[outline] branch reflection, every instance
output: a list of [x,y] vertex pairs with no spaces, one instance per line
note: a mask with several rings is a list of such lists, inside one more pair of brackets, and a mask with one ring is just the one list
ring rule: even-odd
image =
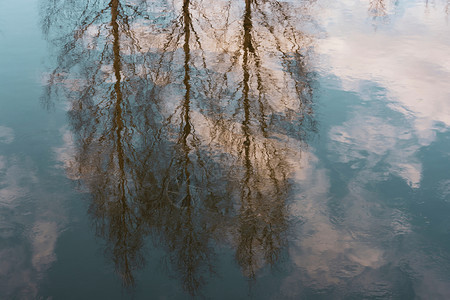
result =
[[[244,275],[252,278],[263,265],[275,265],[285,247],[289,220],[287,208],[289,200],[292,168],[288,157],[301,153],[307,138],[314,130],[311,78],[307,63],[307,51],[313,40],[301,30],[303,13],[308,7],[308,1],[300,5],[272,0],[258,1],[252,0],[221,2],[215,7],[206,7],[203,2],[187,0],[172,3],[139,1],[132,4],[122,0],[74,2],[68,1],[44,1],[42,9],[43,32],[59,50],[56,69],[48,76],[48,84],[43,100],[49,106],[62,95],[71,103],[68,113],[76,146],[76,156],[67,173],[80,180],[92,196],[89,212],[98,234],[107,241],[105,252],[112,260],[126,287],[135,284],[134,271],[143,267],[145,262],[144,246],[150,237],[166,250],[168,260],[182,281],[184,289],[192,295],[198,293],[208,277],[214,272],[214,256],[218,245],[231,246]],[[218,15],[228,16],[213,22]]]
[[369,3],[369,13],[373,18],[374,19],[386,17],[388,13],[386,12],[388,11],[387,6],[385,2],[385,0],[370,0]]

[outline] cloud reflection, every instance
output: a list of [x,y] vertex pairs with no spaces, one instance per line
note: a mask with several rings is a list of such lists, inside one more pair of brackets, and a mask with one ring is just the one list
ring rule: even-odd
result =
[[[395,110],[404,114],[407,119],[411,120],[414,130],[422,145],[428,145],[434,140],[435,132],[441,123],[446,129],[450,124],[450,89],[448,83],[450,76],[450,65],[447,58],[450,48],[450,39],[448,34],[448,27],[440,16],[442,12],[437,9],[432,10],[424,17],[423,5],[409,5],[404,8],[404,13],[398,13],[389,28],[370,33],[369,29],[364,24],[366,3],[362,1],[351,7],[355,11],[351,20],[341,13],[346,9],[334,10],[335,15],[327,17],[326,22],[334,22],[340,25],[329,27],[329,37],[322,41],[318,51],[323,54],[327,65],[323,65],[327,72],[338,77],[344,89],[364,94],[363,86],[365,81],[373,82],[386,90],[386,104]],[[393,38],[390,30],[394,30],[399,33]],[[345,37],[338,32],[346,32]]]
[[12,129],[8,127],[2,126],[0,126],[0,142],[2,143],[9,144],[13,142],[14,138],[14,133]]
[[[49,268],[56,259],[55,251],[56,241],[61,231],[63,215],[58,209],[57,201],[52,200],[50,194],[42,191],[43,180],[38,174],[36,166],[31,157],[24,154],[12,154],[4,150],[0,157],[0,299],[36,299],[38,295],[38,288]],[[0,125],[0,141],[9,144],[14,147],[14,130]],[[45,199],[51,199],[49,204]],[[39,197],[43,193],[46,197]]]
[[[291,153],[298,157],[306,146],[306,140],[315,130],[311,78],[307,57],[311,37],[302,30],[298,12],[305,11],[310,2],[300,4],[271,0],[261,3],[253,0],[216,2],[214,6],[209,6],[200,1],[142,2],[131,5],[124,1],[112,0],[86,3],[86,7],[72,1],[56,3],[50,1],[43,3],[43,29],[49,39],[59,50],[57,67],[48,77],[44,102],[50,104],[58,93],[64,94],[71,106],[68,112],[71,132],[64,135],[65,147],[55,149],[70,178],[80,180],[92,196],[89,212],[97,233],[106,240],[105,254],[113,263],[125,286],[134,286],[135,274],[147,261],[144,245],[151,236],[155,246],[165,249],[166,258],[187,293],[195,296],[215,272],[215,254],[218,247],[232,248],[237,263],[246,277],[253,279],[264,266],[275,266],[287,244],[288,212],[292,174]],[[51,12],[60,11],[82,11],[81,16],[62,20]],[[229,16],[213,22],[212,18],[219,15]],[[66,22],[73,22],[74,26],[61,26]],[[52,257],[42,253],[47,261]]]
[[[305,171],[311,174],[304,179],[305,190],[299,194],[298,208],[293,211],[303,216],[304,224],[298,229],[303,235],[291,250],[291,255],[299,268],[285,280],[285,286],[291,293],[286,295],[292,297],[308,296],[308,292],[313,294],[322,293],[338,298],[358,298],[369,297],[394,298],[433,297],[444,299],[449,296],[445,245],[433,245],[440,250],[430,250],[428,237],[423,236],[413,222],[414,212],[409,210],[412,195],[423,188],[424,163],[418,153],[436,140],[437,132],[446,132],[450,123],[450,87],[447,82],[450,77],[450,70],[447,60],[450,43],[447,26],[440,10],[436,8],[425,12],[424,6],[416,0],[376,14],[389,16],[389,25],[378,24],[375,32],[368,19],[368,5],[374,5],[373,1],[340,1],[338,6],[320,13],[320,23],[329,34],[315,48],[319,54],[318,68],[325,81],[329,88],[336,88],[351,92],[340,97],[347,119],[332,125],[328,133],[328,158],[333,162],[328,169],[319,162]],[[389,196],[404,186],[392,178],[399,177],[412,188],[399,199]],[[388,184],[396,184],[392,191],[381,190]],[[422,195],[421,201],[429,201],[429,195]]]

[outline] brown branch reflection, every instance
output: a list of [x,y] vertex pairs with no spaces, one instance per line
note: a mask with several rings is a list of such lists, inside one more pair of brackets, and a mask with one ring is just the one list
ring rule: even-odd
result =
[[[314,128],[314,123],[311,117],[311,86],[308,78],[302,51],[307,38],[301,31],[296,31],[291,23],[288,12],[290,8],[283,3],[276,1],[258,2],[251,0],[246,0],[240,28],[237,31],[241,43],[228,69],[234,74],[240,74],[240,80],[230,83],[240,91],[235,97],[230,97],[223,106],[228,109],[231,103],[235,108],[231,117],[223,113],[215,129],[215,135],[227,152],[232,153],[235,159],[230,169],[234,173],[229,177],[236,179],[229,182],[235,192],[234,197],[240,208],[237,218],[238,227],[234,242],[236,249],[236,258],[246,276],[254,277],[256,271],[266,263],[273,265],[277,261],[286,242],[288,223],[287,207],[289,194],[289,176],[291,171],[287,159],[290,149],[287,141],[280,142],[282,136],[291,136],[298,141],[303,140]],[[266,65],[274,62],[267,54],[277,58],[276,63],[284,67],[282,74],[276,74]],[[270,14],[264,9],[265,5],[275,10]],[[275,28],[274,24],[283,24],[284,28]],[[299,126],[289,127],[294,122]]]
[[[117,272],[123,279],[124,285],[132,285],[134,281],[133,271],[141,267],[144,260],[141,253],[145,228],[136,203],[133,200],[138,190],[136,184],[139,175],[134,172],[135,168],[133,158],[138,154],[133,140],[140,129],[133,120],[140,109],[133,100],[131,96],[145,92],[146,78],[136,77],[137,66],[144,63],[145,57],[138,55],[139,47],[130,28],[130,17],[125,13],[124,8],[119,0],[112,1],[92,6],[87,3],[81,14],[83,20],[74,32],[63,36],[56,40],[57,44],[62,43],[61,52],[58,57],[58,66],[49,77],[49,83],[45,98],[48,103],[58,91],[63,91],[72,104],[69,113],[70,123],[76,136],[77,149],[75,163],[71,172],[81,179],[93,196],[90,211],[98,234],[107,238],[109,245],[106,249],[106,253],[114,261]],[[74,2],[63,2],[67,6],[57,8],[66,12],[77,11]],[[125,59],[121,52],[125,49],[131,53]],[[50,30],[50,24],[46,22],[46,30]],[[50,2],[55,5],[62,2]]]
[[[60,49],[55,70],[49,76],[44,102],[48,105],[63,94],[70,102],[69,118],[76,145],[75,161],[67,172],[80,180],[92,196],[90,214],[98,234],[108,242],[105,249],[127,287],[135,283],[134,271],[143,267],[148,236],[166,250],[167,259],[182,281],[184,289],[192,295],[198,293],[208,277],[215,272],[215,250],[219,245],[232,247],[244,274],[252,278],[264,264],[275,265],[285,247],[289,220],[287,208],[290,192],[291,168],[288,157],[301,151],[314,127],[311,80],[306,57],[312,39],[302,32],[299,17],[306,7],[273,0],[260,1],[246,0],[241,3],[229,1],[219,7],[206,7],[203,2],[184,0],[180,3],[152,2],[140,1],[134,4],[117,0],[92,2],[48,1],[43,7],[43,29],[50,41]],[[73,18],[58,19],[53,13],[57,11]],[[213,23],[216,14],[228,16]]]
[[371,16],[375,19],[377,18],[386,17],[387,15],[387,8],[386,1],[384,0],[370,0],[369,3],[369,12]]

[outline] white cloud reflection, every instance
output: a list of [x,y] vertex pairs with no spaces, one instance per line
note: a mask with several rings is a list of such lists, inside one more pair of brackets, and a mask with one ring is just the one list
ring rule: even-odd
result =
[[303,192],[298,195],[298,200],[293,205],[291,211],[294,217],[300,218],[303,222],[298,229],[300,233],[299,237],[290,248],[290,254],[297,269],[286,279],[284,288],[285,296],[291,297],[298,296],[301,291],[296,288],[300,279],[305,285],[319,289],[323,289],[342,284],[349,278],[358,276],[367,268],[378,268],[385,263],[384,250],[377,246],[375,241],[369,239],[369,231],[375,224],[377,220],[367,214],[367,210],[376,205],[370,202],[362,190],[356,184],[346,197],[341,200],[346,210],[344,223],[339,225],[331,216],[329,205],[330,197],[329,198],[330,181],[327,170],[319,167],[318,159],[311,153],[303,156],[302,164],[303,168],[296,173],[296,181],[303,187]]
[[[56,259],[55,248],[57,239],[61,232],[64,221],[64,217],[59,206],[59,197],[55,199],[46,189],[45,178],[39,175],[35,163],[30,156],[23,154],[13,154],[7,153],[0,148],[0,293],[0,299],[37,299],[40,282],[51,265]],[[0,125],[0,142],[8,143],[14,145],[14,130]]]
[[[339,298],[346,298],[353,294],[367,297],[396,298],[397,280],[402,277],[409,279],[417,299],[448,299],[450,292],[445,256],[425,253],[424,239],[415,232],[407,211],[385,205],[380,192],[371,188],[393,175],[402,178],[413,190],[421,187],[423,165],[417,152],[424,146],[430,145],[435,139],[437,131],[446,131],[450,126],[450,28],[445,21],[444,7],[438,1],[435,7],[426,8],[424,2],[418,1],[401,2],[385,1],[387,8],[383,14],[370,12],[370,1],[343,1],[320,3],[319,22],[328,35],[316,44],[318,70],[322,77],[335,78],[339,81],[337,89],[356,93],[361,101],[347,105],[347,120],[333,125],[327,134],[329,159],[336,165],[330,170],[311,154],[297,178],[302,190],[292,208],[292,215],[304,221],[298,228],[298,238],[290,248],[290,255],[297,268],[285,280],[281,292],[287,298],[302,298],[305,287]],[[442,181],[437,192],[447,196],[449,183]],[[351,171],[339,171],[341,164]],[[374,95],[374,89],[383,92]],[[390,275],[398,271],[400,276]]]
[[66,127],[59,129],[62,136],[63,142],[61,146],[53,148],[53,150],[55,153],[57,162],[62,163],[62,166],[57,164],[56,168],[62,167],[66,173],[67,178],[74,180],[78,180],[80,177],[78,170],[79,166],[75,156],[76,152],[72,132]]
[[0,126],[0,143],[2,143],[9,144],[13,142],[14,138],[14,133],[12,129],[8,127],[2,126]]
[[[319,43],[318,52],[324,56],[325,62],[321,67],[324,72],[337,76],[341,82],[343,89],[364,94],[363,82],[370,81],[385,89],[387,94],[386,103],[393,109],[402,113],[413,122],[415,132],[422,145],[427,145],[433,141],[436,128],[441,124],[448,128],[450,124],[450,61],[448,57],[450,50],[450,29],[444,18],[442,10],[437,8],[425,12],[424,3],[417,1],[408,7],[398,8],[399,12],[390,22],[389,26],[385,28],[381,27],[374,31],[371,25],[367,21],[367,1],[362,1],[342,1],[344,8],[333,10],[334,15],[328,14],[323,20],[330,36]],[[344,12],[351,7],[352,13],[351,17]]]
[[[339,157],[335,158],[340,162],[352,164],[352,168],[363,170],[366,172],[364,179],[366,183],[375,180],[387,179],[390,174],[396,175],[404,179],[411,187],[416,188],[420,187],[422,167],[421,163],[415,156],[420,146],[414,143],[415,139],[411,135],[408,129],[398,125],[397,126],[390,124],[384,119],[377,117],[364,115],[360,111],[355,113],[355,116],[340,126],[334,126],[329,133],[331,141],[330,147],[333,153]],[[387,165],[379,171],[374,171],[374,167],[381,163]]]

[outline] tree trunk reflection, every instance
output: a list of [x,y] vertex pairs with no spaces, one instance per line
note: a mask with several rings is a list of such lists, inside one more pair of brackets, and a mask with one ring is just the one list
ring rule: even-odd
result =
[[[62,94],[70,103],[69,118],[75,141],[75,156],[67,171],[68,175],[79,180],[92,196],[90,214],[98,234],[108,242],[104,252],[111,258],[126,287],[135,284],[134,271],[143,267],[145,260],[144,246],[152,236],[155,245],[166,249],[167,259],[180,278],[186,291],[195,296],[215,269],[214,257],[218,245],[232,248],[243,273],[252,279],[263,265],[275,265],[285,248],[289,223],[288,208],[292,170],[288,156],[300,155],[309,135],[315,131],[312,97],[311,79],[306,58],[306,50],[313,40],[302,31],[299,16],[309,7],[307,2],[297,5],[271,0],[262,1],[222,2],[215,7],[207,7],[201,2],[187,0],[172,3],[139,1],[134,4],[118,0],[90,2],[67,1],[43,3],[42,24],[49,41],[59,48],[57,66],[50,75],[43,100],[48,107]],[[69,17],[62,19],[55,15],[56,11]],[[219,14],[228,16],[214,22]]]

